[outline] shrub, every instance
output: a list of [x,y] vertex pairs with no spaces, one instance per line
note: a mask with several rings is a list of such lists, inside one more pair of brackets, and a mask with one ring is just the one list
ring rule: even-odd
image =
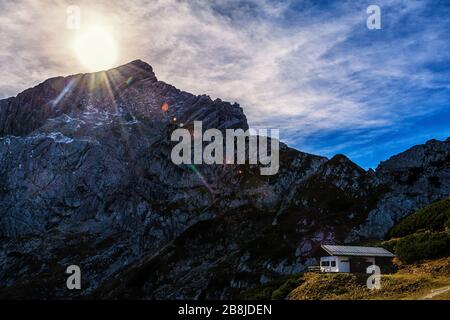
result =
[[385,238],[389,239],[395,237],[403,237],[414,233],[421,230],[438,231],[442,231],[450,225],[450,197],[430,205],[408,216],[395,226],[389,230]]
[[406,236],[398,241],[395,246],[395,252],[397,256],[402,262],[409,263],[425,259],[437,258],[447,256],[450,254],[450,235],[446,232],[435,233],[429,232],[423,232]]
[[297,287],[304,281],[302,273],[283,277],[271,281],[268,283],[258,287],[251,289],[246,292],[242,294],[241,298],[245,300],[281,300],[286,298],[289,293]]
[[392,240],[385,241],[381,243],[381,247],[382,247],[387,250],[391,252],[395,252],[395,248],[399,240],[400,239],[390,239]]
[[304,278],[295,277],[294,278],[290,278],[277,289],[272,293],[271,299],[274,300],[282,300],[286,298],[291,291],[292,291],[299,286],[304,282]]

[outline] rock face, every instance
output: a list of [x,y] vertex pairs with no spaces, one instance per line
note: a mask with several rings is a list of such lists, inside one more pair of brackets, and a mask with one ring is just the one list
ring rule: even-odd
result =
[[[450,194],[450,141],[431,141],[424,145],[415,147],[382,163],[376,171],[365,171],[340,154],[331,159],[300,152],[281,144],[279,173],[274,176],[261,176],[256,165],[174,165],[169,157],[174,143],[170,141],[171,131],[181,126],[189,128],[195,120],[203,121],[203,128],[237,128],[248,129],[246,118],[239,105],[190,94],[158,80],[149,65],[141,61],[135,62],[104,72],[51,79],[12,98],[0,100],[0,266],[0,296],[12,298],[67,298],[84,297],[107,298],[170,298],[224,299],[236,297],[244,290],[279,276],[301,271],[313,262],[312,256],[322,242],[342,243],[383,236],[391,225],[412,211]],[[70,265],[79,265],[82,271],[82,290],[67,290],[65,269]]]
[[443,142],[432,140],[423,145],[419,145],[412,148],[381,163],[375,172],[381,183],[389,187],[389,192],[381,196],[376,208],[370,212],[367,221],[355,232],[359,236],[365,236],[382,237],[386,231],[407,214],[422,208],[433,202],[447,197],[450,193],[450,138]]

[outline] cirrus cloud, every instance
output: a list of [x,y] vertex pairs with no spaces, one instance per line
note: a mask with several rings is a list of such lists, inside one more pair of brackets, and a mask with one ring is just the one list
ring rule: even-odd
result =
[[160,79],[197,94],[204,93],[227,100],[240,102],[252,127],[279,127],[282,139],[298,149],[330,156],[336,153],[346,153],[364,167],[372,167],[389,155],[432,137],[443,138],[449,133],[439,119],[448,117],[450,66],[449,6],[435,1],[388,0],[376,2],[382,9],[382,29],[374,32],[366,28],[366,9],[371,3],[364,1],[276,1],[260,0],[215,1],[145,0],[129,2],[113,1],[21,0],[0,5],[0,61],[2,66],[0,92],[1,97],[12,95],[49,77],[83,71],[68,45],[74,32],[64,28],[67,5],[80,5],[83,21],[98,21],[111,25],[120,46],[122,64],[137,58],[151,63]]

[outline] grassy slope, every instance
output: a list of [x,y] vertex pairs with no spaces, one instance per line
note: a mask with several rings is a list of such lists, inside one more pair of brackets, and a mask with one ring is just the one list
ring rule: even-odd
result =
[[[242,297],[243,299],[258,300],[275,300],[280,299],[303,300],[388,300],[411,299],[421,299],[438,289],[450,286],[450,258],[441,258],[441,259],[426,261],[419,264],[410,265],[402,264],[396,260],[399,268],[398,273],[381,276],[381,290],[369,290],[366,285],[368,275],[360,274],[320,274],[312,273],[298,274],[278,279],[248,291]],[[449,299],[450,291],[446,291],[441,294],[437,294],[431,298],[445,300]]]
[[[368,275],[358,274],[305,274],[305,282],[295,289],[288,295],[288,299],[297,300],[362,300],[360,299],[380,300],[420,299],[431,293],[433,290],[448,286],[450,286],[450,258],[444,258],[413,266],[406,265],[396,273],[389,275],[383,275],[381,279],[381,289],[377,290],[369,290],[366,285]],[[433,299],[444,299],[448,296],[448,291],[440,295],[436,295]]]

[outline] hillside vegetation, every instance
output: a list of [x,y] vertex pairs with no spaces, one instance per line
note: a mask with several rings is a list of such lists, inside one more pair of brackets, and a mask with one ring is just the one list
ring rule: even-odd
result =
[[421,260],[445,257],[450,256],[450,235],[449,231],[450,219],[450,197],[430,205],[408,216],[388,231],[386,238],[390,239],[382,243],[385,248],[394,252],[400,261],[404,263],[413,263]]
[[[450,286],[450,269],[449,265],[450,259],[446,258],[425,263],[415,267],[412,271],[402,270],[395,274],[386,275],[382,275],[381,280],[381,288],[372,290],[367,289],[366,281],[369,275],[361,274],[347,274],[343,273],[333,274],[315,274],[311,273],[305,274],[305,281],[288,295],[287,298],[293,300],[391,300],[414,299],[424,299],[434,290],[444,288]],[[448,292],[443,290],[441,298],[437,295],[432,297],[445,299]]]
[[279,278],[268,283],[250,290],[244,293],[241,298],[247,300],[282,300],[286,298],[290,292],[305,282],[305,273],[299,273],[291,276]]
[[402,237],[424,230],[433,231],[442,231],[446,228],[450,228],[450,197],[430,205],[408,216],[389,230],[386,236],[386,239]]
[[390,300],[413,299],[437,299],[448,300],[450,293],[450,257],[441,259],[425,261],[419,264],[409,265],[404,264],[399,266],[398,272],[394,274],[382,275],[381,280],[381,288],[377,290],[368,290],[366,283],[369,275],[363,274],[329,273],[325,274],[311,273],[302,273],[278,279],[248,291],[242,297],[243,299],[254,300],[278,300],[282,299],[299,300]]

